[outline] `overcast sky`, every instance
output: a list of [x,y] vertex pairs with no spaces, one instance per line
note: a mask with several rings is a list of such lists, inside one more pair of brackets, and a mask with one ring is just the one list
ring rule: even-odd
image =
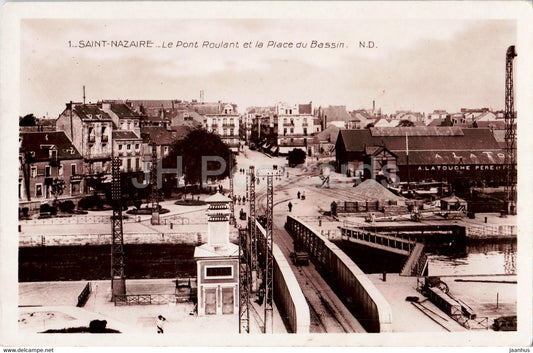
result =
[[[47,20],[23,20],[21,24],[21,115],[32,113],[39,117],[45,115],[55,119],[64,108],[67,101],[82,101],[82,85],[86,86],[87,101],[106,99],[199,99],[200,90],[204,90],[205,101],[224,101],[238,104],[240,113],[249,105],[272,105],[280,101],[291,103],[306,103],[313,100],[313,106],[346,105],[348,109],[372,108],[372,100],[387,113],[406,109],[427,112],[442,108],[452,112],[462,107],[504,109],[505,52],[508,46],[516,43],[516,29],[513,21],[477,21],[393,20],[389,21],[273,20]],[[186,41],[239,42],[240,49],[126,48],[69,48],[68,40],[74,44],[81,40],[152,40],[156,46],[165,41]],[[244,42],[269,41],[309,43],[313,40],[344,43],[345,48],[337,49],[242,49]],[[374,41],[377,48],[359,48],[359,41]]]

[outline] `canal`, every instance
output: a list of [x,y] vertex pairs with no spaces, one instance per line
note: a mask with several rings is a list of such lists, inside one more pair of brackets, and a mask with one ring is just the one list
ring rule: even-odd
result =
[[[56,247],[52,246],[19,248],[19,282],[34,281],[97,280],[110,278],[110,246],[68,246]],[[442,275],[511,274],[516,274],[516,239],[496,242],[470,242],[457,246],[436,246],[427,248],[429,274],[437,276]],[[126,263],[125,271],[128,278],[134,279],[187,277],[196,275],[196,265],[193,257],[195,245],[143,244],[145,245],[125,245]],[[346,241],[335,242],[365,273],[396,273],[400,272],[406,259],[403,255],[394,254]]]
[[[19,282],[36,281],[98,280],[110,278],[110,245],[102,246],[52,246],[19,248]],[[127,278],[135,279],[156,278],[167,278],[196,276],[196,265],[193,257],[195,245],[143,244],[141,245],[125,245],[125,271]]]

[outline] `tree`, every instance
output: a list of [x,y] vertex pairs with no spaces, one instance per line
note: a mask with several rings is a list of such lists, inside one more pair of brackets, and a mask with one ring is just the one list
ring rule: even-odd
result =
[[[167,157],[164,158],[163,163],[164,168],[177,168],[177,157],[182,157],[182,162],[184,178],[186,184],[200,184],[200,188],[203,189],[203,184],[207,177],[216,180],[222,180],[229,176],[230,170],[230,166],[236,166],[236,161],[229,147],[222,141],[218,135],[201,128],[197,128],[190,131],[185,138],[174,143]],[[202,172],[202,160],[207,157],[207,170]],[[218,157],[222,158],[226,165],[221,166],[219,162],[211,160]],[[220,167],[226,167],[218,173],[216,172]],[[175,181],[176,175],[172,175],[172,180]],[[208,175],[206,172],[214,173]]]
[[19,126],[36,126],[36,122],[37,120],[34,114],[29,114],[19,119]]
[[296,148],[292,150],[291,150],[288,155],[288,162],[290,167],[293,167],[299,164],[303,164],[304,163],[306,158],[306,154],[303,150]]
[[413,127],[416,125],[411,121],[406,119],[399,121],[398,127]]
[[53,204],[55,208],[57,205],[57,200],[60,195],[62,195],[64,190],[66,186],[64,180],[59,178],[55,178],[52,182],[50,186],[50,193],[54,196],[54,200]]

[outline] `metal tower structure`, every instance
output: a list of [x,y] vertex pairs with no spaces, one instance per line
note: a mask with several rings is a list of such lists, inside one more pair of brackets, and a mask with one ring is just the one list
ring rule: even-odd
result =
[[159,210],[159,203],[157,179],[157,152],[156,143],[151,144],[152,149],[151,166],[150,175],[151,197],[152,214],[151,223],[153,225],[160,225]]
[[249,235],[251,252],[250,257],[250,266],[252,274],[252,290],[256,292],[257,288],[258,260],[257,243],[257,236],[255,222],[256,224],[256,204],[255,185],[256,181],[255,176],[255,167],[250,165],[249,174]]
[[113,301],[116,295],[122,295],[126,294],[125,277],[125,269],[124,246],[123,235],[122,212],[122,200],[120,168],[120,161],[119,157],[114,157],[112,160],[112,187],[113,213],[111,222],[112,230],[111,261],[111,287],[112,299]]
[[249,252],[246,250],[250,249],[246,240],[247,236],[247,229],[243,228],[244,229],[239,228],[239,333],[249,333],[249,296],[250,292],[249,281]]
[[230,224],[235,224],[235,219],[234,214],[235,216],[234,209],[234,192],[233,171],[233,159],[232,152],[230,152],[229,163],[229,172],[230,200],[231,198],[230,207],[230,213],[231,211],[230,218]]
[[515,120],[514,97],[513,70],[513,60],[517,55],[515,46],[511,46],[507,49],[506,58],[506,73],[505,96],[505,120],[506,126],[505,141],[506,145],[505,150],[505,162],[507,170],[505,189],[507,205],[507,214],[516,214],[516,172],[515,168],[516,162],[516,141]]
[[264,325],[264,333],[273,333],[273,254],[273,180],[273,174],[266,175],[267,181],[267,198],[266,218],[265,257],[265,275],[264,279],[265,287],[265,302]]

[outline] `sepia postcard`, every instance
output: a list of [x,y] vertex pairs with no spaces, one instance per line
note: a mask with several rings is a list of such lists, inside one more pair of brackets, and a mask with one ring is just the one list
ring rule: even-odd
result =
[[52,352],[55,346],[299,346],[381,347],[408,346],[507,347],[528,353],[532,342],[532,189],[530,185],[531,116],[532,8],[528,2],[236,2],[9,2],[2,4],[0,230],[0,344],[6,352],[30,352],[26,347],[41,347],[34,352]]

